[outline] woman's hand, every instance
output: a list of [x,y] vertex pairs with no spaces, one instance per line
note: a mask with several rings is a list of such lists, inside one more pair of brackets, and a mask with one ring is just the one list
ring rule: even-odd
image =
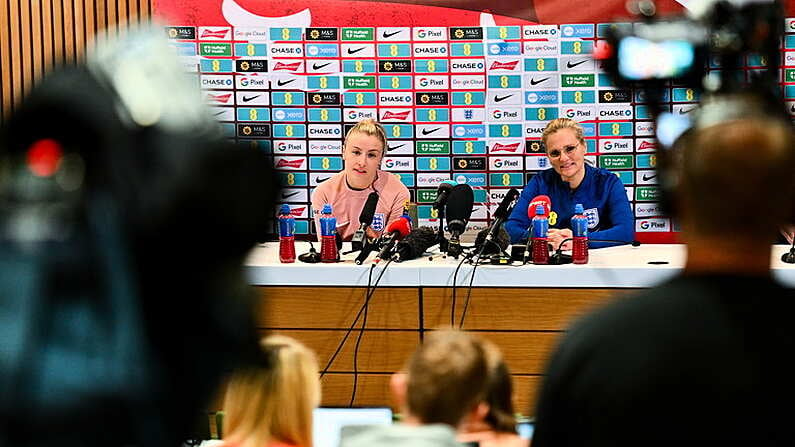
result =
[[793,241],[793,237],[795,237],[795,225],[785,225],[787,226],[782,226],[780,229],[781,234],[784,236],[789,244],[792,244]]
[[[572,231],[569,229],[553,229],[548,230],[548,240],[550,244],[552,244],[554,250],[557,250],[561,242],[572,237]],[[565,250],[572,250],[572,240],[568,240],[563,244],[562,249]]]

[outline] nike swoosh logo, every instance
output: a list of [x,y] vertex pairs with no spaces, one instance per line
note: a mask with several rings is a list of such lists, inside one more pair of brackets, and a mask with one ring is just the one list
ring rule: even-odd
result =
[[248,102],[253,100],[261,96],[262,95],[256,95],[252,96],[243,96],[242,98],[243,102]]
[[328,63],[324,63],[326,64],[319,65],[315,63],[313,63],[312,68],[316,70],[321,69],[331,64],[330,62]]
[[437,131],[441,129],[441,127],[438,127],[430,130],[426,129],[422,129],[422,134],[424,135],[428,135]]
[[549,77],[548,77],[538,80],[531,78],[530,83],[533,86],[543,82],[551,78]]
[[509,98],[513,96],[513,94],[509,95],[503,96],[502,97],[498,96],[495,96],[495,102],[500,102]]
[[322,179],[318,178],[317,177],[316,181],[318,184],[323,182],[331,178],[332,177],[327,177]]
[[680,114],[686,114],[691,112],[696,109],[694,108],[687,110],[683,108],[680,108]]
[[300,191],[296,192],[290,193],[289,194],[283,193],[282,195],[282,199],[286,199],[297,195],[300,194]]
[[574,63],[573,63],[570,61],[567,62],[567,68],[573,68],[578,66],[584,63],[588,62],[588,60],[585,60]]
[[291,79],[286,81],[278,80],[277,82],[278,86],[282,86],[286,85],[295,81],[295,79]]
[[645,174],[642,177],[643,181],[648,181],[656,178],[657,176],[656,174],[649,176]]
[[348,54],[354,54],[359,52],[365,49],[367,47],[362,47],[360,48],[354,49],[348,48],[347,51]]
[[224,110],[214,113],[214,116],[218,116],[228,112],[225,110]]
[[383,38],[388,38],[400,33],[402,31],[391,32],[393,33],[387,33],[385,30],[382,35]]
[[395,150],[400,148],[406,145],[404,144],[400,144],[402,145],[394,146],[388,146],[387,148],[387,152]]

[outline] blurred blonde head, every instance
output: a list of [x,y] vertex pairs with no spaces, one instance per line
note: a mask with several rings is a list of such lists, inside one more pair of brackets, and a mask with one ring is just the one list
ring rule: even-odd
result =
[[245,369],[235,372],[230,379],[224,402],[224,440],[239,447],[262,447],[277,441],[305,447],[312,447],[312,411],[320,403],[320,387],[317,361],[314,353],[300,342],[288,337],[274,335],[264,338],[260,343],[265,355],[269,360],[270,366]]

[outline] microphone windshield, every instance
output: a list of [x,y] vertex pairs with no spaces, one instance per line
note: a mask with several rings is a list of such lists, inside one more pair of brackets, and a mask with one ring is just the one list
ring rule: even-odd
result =
[[505,196],[494,213],[494,218],[506,220],[509,216],[508,213],[508,209],[513,201],[519,196],[519,192],[516,188],[511,188],[506,194]]
[[527,213],[529,218],[531,219],[536,216],[536,210],[538,205],[542,205],[544,209],[544,217],[548,218],[551,210],[551,202],[550,198],[546,195],[538,195],[532,199],[528,207]]
[[[490,242],[486,243],[486,237],[489,231],[488,228],[482,230],[477,234],[474,245],[475,245],[475,253],[480,253],[482,249],[482,255],[493,254],[498,254],[507,249],[509,242],[509,236],[504,228],[501,225]],[[484,248],[484,243],[488,244]]]
[[359,223],[369,225],[372,223],[379,198],[378,192],[371,192],[368,197],[362,210],[359,217]]
[[430,247],[438,243],[436,230],[430,227],[424,226],[413,230],[402,240],[397,245],[397,251],[400,261],[415,259],[421,256]]
[[401,239],[405,237],[410,233],[411,229],[411,225],[409,219],[404,217],[401,217],[396,220],[390,223],[385,232],[388,234],[394,233],[392,232],[398,233],[397,238]]
[[446,209],[446,214],[448,230],[452,232],[455,231],[459,233],[464,232],[467,223],[473,211],[474,195],[472,188],[466,184],[459,184],[452,188]]

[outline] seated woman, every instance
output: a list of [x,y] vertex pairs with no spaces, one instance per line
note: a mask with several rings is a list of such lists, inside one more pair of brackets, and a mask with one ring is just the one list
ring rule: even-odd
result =
[[457,441],[463,444],[476,443],[480,447],[525,447],[529,446],[529,441],[520,437],[517,432],[517,425],[512,402],[513,387],[510,372],[499,349],[492,342],[484,342],[485,357],[488,370],[483,399],[478,405],[475,411],[471,412],[458,429]]
[[[595,168],[585,163],[586,146],[583,137],[583,127],[574,121],[566,118],[559,118],[549,122],[542,134],[542,142],[552,168],[541,172],[533,177],[523,190],[505,226],[512,243],[526,239],[531,222],[527,207],[535,196],[546,195],[551,199],[551,211],[549,221],[549,241],[556,250],[562,241],[572,236],[570,222],[576,203],[582,203],[588,220],[589,246],[593,248],[616,245],[616,243],[597,242],[598,239],[619,241],[629,244],[634,238],[634,220],[624,186],[618,177],[605,169]],[[570,241],[563,245],[563,249],[571,249]]]
[[317,361],[313,352],[294,339],[282,336],[272,335],[262,340],[261,345],[267,360],[268,366],[245,369],[235,372],[230,379],[225,397],[223,430],[225,447],[312,447],[312,411],[320,403],[320,386]]
[[337,223],[337,231],[344,240],[350,240],[359,225],[359,216],[370,193],[374,191],[380,194],[372,224],[368,231],[368,236],[372,238],[377,237],[392,221],[397,219],[402,215],[404,206],[409,199],[409,191],[397,176],[379,169],[387,147],[386,135],[382,126],[370,118],[356,124],[346,135],[342,156],[344,163],[344,169],[316,187],[312,194],[311,202],[316,222],[316,228],[320,228],[318,220],[324,204],[331,204]]

